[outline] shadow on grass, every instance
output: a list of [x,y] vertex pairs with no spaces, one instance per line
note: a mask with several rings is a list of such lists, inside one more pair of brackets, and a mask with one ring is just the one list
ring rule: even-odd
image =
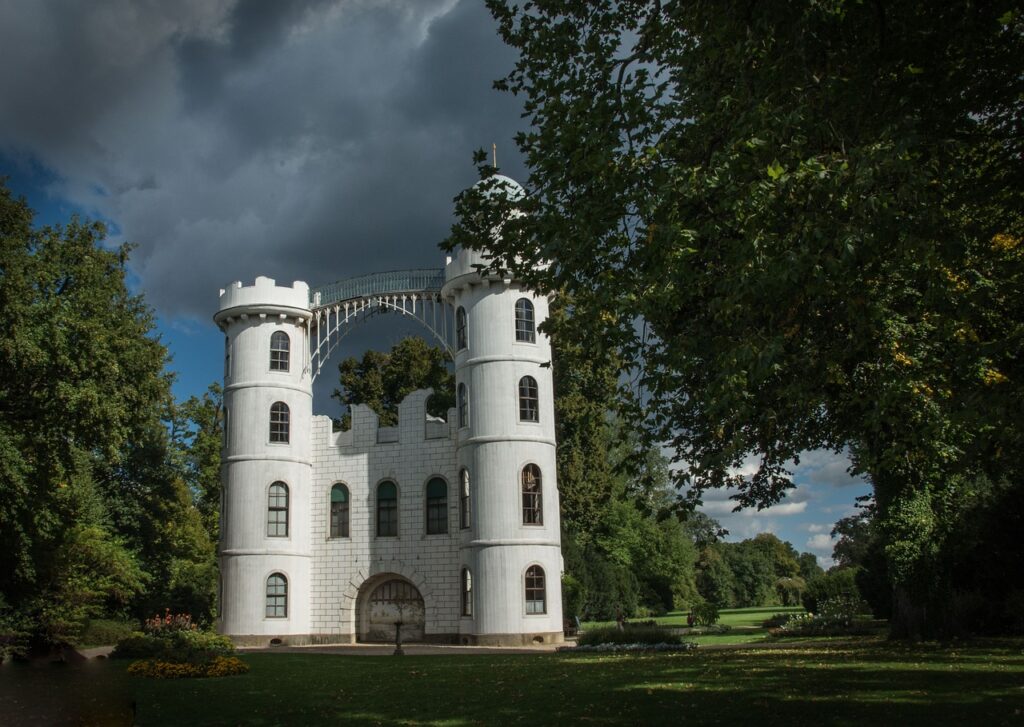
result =
[[102,664],[107,679],[131,689],[139,707],[139,725],[237,725],[398,724],[418,725],[551,724],[814,724],[1019,724],[1024,713],[1024,655],[1021,641],[947,648],[897,645],[873,641],[803,645],[779,649],[639,655],[558,654],[379,657],[312,654],[254,654],[243,657],[253,668],[249,674],[231,678],[164,682],[128,678],[121,664]]

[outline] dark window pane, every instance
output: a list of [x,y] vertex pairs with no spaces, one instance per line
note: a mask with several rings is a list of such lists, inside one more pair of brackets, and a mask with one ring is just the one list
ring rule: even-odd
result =
[[517,301],[515,305],[515,327],[516,341],[534,343],[535,341],[535,327],[534,306],[528,299],[522,298]]
[[288,406],[282,402],[277,402],[272,405],[270,415],[270,437],[269,441],[273,443],[288,443],[290,431],[290,414]]
[[283,618],[287,616],[287,579],[279,573],[275,573],[268,578],[266,588],[266,601],[265,616],[269,618]]
[[467,529],[471,527],[471,511],[469,471],[464,468],[460,472],[460,528]]
[[271,338],[270,361],[270,370],[275,371],[281,371],[285,372],[289,371],[290,353],[290,340],[287,334],[281,331],[273,333]]
[[288,487],[282,482],[276,482],[271,485],[268,494],[268,521],[267,534],[271,537],[287,537],[288,533]]
[[521,421],[535,422],[539,422],[538,390],[536,381],[533,377],[525,376],[519,381],[519,416]]
[[529,464],[522,470],[522,495],[523,523],[531,525],[543,525],[541,472],[535,464]]
[[398,528],[397,487],[393,482],[385,481],[378,486],[377,497],[377,535],[384,537],[397,536]]
[[534,565],[527,569],[525,580],[525,592],[526,614],[546,614],[545,577],[543,569],[539,566]]
[[337,484],[332,487],[331,495],[330,516],[330,537],[349,537],[349,503],[348,490],[343,484]]
[[426,491],[427,525],[427,534],[440,534],[447,533],[447,484],[441,478],[433,478],[428,482]]
[[465,309],[460,306],[456,311],[456,324],[457,350],[461,350],[467,348],[467,321]]

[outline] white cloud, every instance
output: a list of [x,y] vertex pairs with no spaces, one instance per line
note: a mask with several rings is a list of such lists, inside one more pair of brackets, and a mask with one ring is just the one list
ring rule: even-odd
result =
[[851,465],[848,451],[844,450],[838,453],[827,450],[802,451],[799,458],[801,463],[792,467],[794,479],[798,479],[803,483],[810,485],[818,485],[834,487],[844,487],[864,484],[864,478],[859,476],[853,478],[848,471]]

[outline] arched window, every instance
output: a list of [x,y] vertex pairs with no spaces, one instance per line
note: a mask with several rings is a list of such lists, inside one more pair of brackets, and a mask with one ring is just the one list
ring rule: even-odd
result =
[[456,328],[457,350],[461,350],[467,348],[467,319],[465,309],[461,306],[456,309]]
[[523,376],[519,382],[519,417],[520,421],[531,422],[539,422],[538,388],[536,380],[530,376]]
[[231,364],[231,342],[230,337],[225,337],[224,369],[224,378],[229,380],[231,371],[230,362]]
[[332,486],[330,502],[330,537],[334,538],[341,537],[349,537],[349,489],[343,484],[339,483]]
[[542,490],[541,473],[539,467],[534,464],[527,464],[522,471],[522,500],[523,524],[532,525],[543,525],[542,500]]
[[288,335],[282,331],[276,331],[271,335],[270,358],[270,370],[286,372],[289,371],[290,355],[290,340]]
[[469,417],[467,388],[464,383],[459,383],[457,391],[457,404],[459,424],[460,428],[469,426]]
[[462,616],[473,616],[472,584],[472,577],[468,568],[463,568],[461,572],[462,589]]
[[525,298],[520,298],[515,305],[515,321],[516,341],[534,343],[535,341],[535,324],[534,307],[531,301]]
[[268,578],[266,584],[266,599],[265,616],[268,618],[283,618],[287,617],[287,579],[282,573],[273,573]]
[[392,537],[398,535],[398,493],[396,484],[391,481],[383,481],[378,485],[377,492],[377,537]]
[[460,470],[460,496],[459,500],[460,518],[460,528],[467,529],[471,527],[471,515],[470,482],[468,469],[464,468]]
[[533,565],[528,568],[525,575],[525,602],[527,614],[546,614],[545,574],[543,568],[538,565]]
[[270,415],[270,436],[269,441],[272,443],[289,443],[289,438],[290,427],[289,418],[289,407],[283,402],[276,402],[271,406]]
[[267,536],[272,537],[288,537],[288,529],[289,491],[285,482],[276,481],[270,487],[268,493],[268,507]]
[[447,521],[447,484],[443,479],[435,477],[429,480],[426,489],[426,504],[427,534],[443,534],[448,532]]

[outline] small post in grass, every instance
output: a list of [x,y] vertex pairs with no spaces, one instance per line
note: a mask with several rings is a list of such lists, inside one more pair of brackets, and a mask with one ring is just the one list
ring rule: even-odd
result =
[[404,623],[400,620],[395,622],[396,632],[395,643],[396,641],[396,647],[392,655],[400,656],[405,654],[404,650],[402,649],[401,636],[401,627]]

